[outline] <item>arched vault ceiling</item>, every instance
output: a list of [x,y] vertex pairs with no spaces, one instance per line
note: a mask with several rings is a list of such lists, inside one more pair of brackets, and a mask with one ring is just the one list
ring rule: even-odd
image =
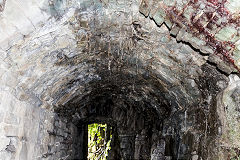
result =
[[[181,14],[173,15],[177,10],[173,6],[178,5],[178,1],[173,3],[165,1],[154,5],[155,1],[121,1],[117,2],[85,1],[59,1],[31,3],[25,6],[37,5],[40,10],[39,19],[34,22],[30,19],[31,14],[24,10],[25,20],[12,19],[8,10],[8,5],[13,7],[16,3],[9,0],[5,5],[5,9],[2,13],[1,25],[8,24],[18,30],[5,33],[6,27],[1,30],[8,39],[3,38],[1,59],[7,72],[2,75],[6,79],[12,79],[4,82],[9,86],[14,86],[16,95],[21,99],[25,100],[32,99],[40,105],[63,106],[67,104],[75,104],[84,101],[87,105],[89,97],[97,90],[110,87],[110,91],[117,87],[118,94],[139,101],[143,98],[149,102],[156,97],[162,97],[177,109],[197,104],[202,97],[201,88],[201,76],[204,80],[211,72],[212,81],[207,87],[223,88],[222,82],[226,79],[218,73],[213,73],[214,67],[210,67],[205,63],[212,60],[225,72],[230,73],[236,69],[224,61],[219,60],[213,45],[205,42],[205,30],[198,34],[196,25],[190,26],[191,18],[186,22],[177,20]],[[214,7],[216,4],[207,3],[208,5],[201,11],[208,13],[204,9]],[[225,52],[223,44],[227,44],[218,40],[213,42],[220,45]],[[198,3],[203,5],[207,2],[200,2],[193,4],[188,2],[189,6],[195,7]],[[203,14],[193,21],[201,23]],[[151,105],[155,108],[159,100],[155,99]],[[197,15],[194,10],[190,10],[188,15]],[[32,25],[32,29],[26,29],[28,22]],[[151,19],[144,17],[141,13],[151,17]],[[227,56],[221,55],[229,60],[230,54]],[[174,36],[170,36],[169,29]],[[166,26],[160,24],[165,22]],[[165,12],[165,17],[161,14]],[[18,4],[19,9],[22,5]],[[16,39],[12,38],[14,34]]]
[[[238,0],[159,0],[138,0],[135,2],[135,8],[129,8],[130,10],[134,9],[136,11],[138,10],[147,17],[153,19],[160,27],[164,22],[171,31],[171,34],[175,36],[178,41],[189,43],[195,48],[200,50],[204,54],[209,55],[208,61],[217,64],[218,68],[228,73],[239,71],[240,66],[239,47],[240,43],[239,38],[239,5]],[[0,47],[3,51],[2,52],[12,46],[17,40],[21,40],[26,36],[40,27],[51,17],[59,18],[67,12],[70,8],[75,9],[88,4],[97,2],[99,1],[74,0],[69,1],[51,0],[52,1],[43,0],[19,1],[5,0],[0,1]],[[118,10],[122,10],[121,6],[127,5],[129,2],[123,0],[118,2],[110,1],[100,1],[98,8],[102,5],[105,7],[114,3],[119,3]]]
[[[71,103],[80,102],[84,99],[88,105],[88,99],[93,91],[109,87],[111,91],[115,85],[122,96],[139,101],[144,97],[145,101],[153,101],[151,105],[156,107],[158,100],[152,97],[164,97],[173,106],[177,109],[193,105],[198,103],[202,97],[200,78],[206,79],[211,73],[212,78],[209,78],[209,87],[213,87],[216,91],[220,88],[224,87],[223,82],[226,79],[219,73],[214,73],[214,68],[206,64],[208,57],[200,54],[190,46],[181,42],[177,42],[175,38],[169,35],[169,29],[165,26],[158,27],[152,20],[146,18],[139,12],[138,7],[141,3],[137,1],[111,2],[107,3],[98,1],[83,1],[67,4],[53,1],[52,8],[43,10],[52,17],[48,21],[41,23],[41,27],[35,27],[35,31],[7,44],[10,45],[7,49],[2,51],[2,55],[6,70],[11,73],[11,81],[5,81],[6,85],[15,86],[15,94],[21,99],[25,100],[32,99],[45,107],[54,106],[60,106]],[[9,75],[5,73],[6,80]]]

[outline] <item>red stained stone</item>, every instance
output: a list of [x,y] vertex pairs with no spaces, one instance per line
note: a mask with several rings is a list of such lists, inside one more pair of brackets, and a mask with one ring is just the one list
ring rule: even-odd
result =
[[218,3],[218,0],[207,0],[207,2],[209,2],[213,4],[214,5],[218,5],[219,1]]
[[225,16],[229,15],[229,13],[226,8],[223,7],[219,7],[217,10],[217,11],[221,16]]
[[213,17],[213,13],[211,12],[206,12],[205,14],[208,20],[212,19]]
[[213,24],[212,23],[208,23],[206,27],[211,30],[213,29]]

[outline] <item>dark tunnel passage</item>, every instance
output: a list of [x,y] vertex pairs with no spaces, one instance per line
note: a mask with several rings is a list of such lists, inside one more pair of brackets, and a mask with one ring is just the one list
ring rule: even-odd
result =
[[[118,63],[117,61],[112,63],[112,69],[108,71],[108,64],[109,60],[104,58],[98,59],[96,63],[97,67],[97,74],[102,78],[90,82],[84,85],[84,94],[74,96],[73,98],[63,105],[58,106],[55,111],[61,117],[67,118],[69,122],[75,124],[78,128],[76,140],[72,142],[76,152],[72,154],[75,159],[87,159],[87,125],[91,123],[104,123],[113,126],[113,141],[111,144],[111,149],[107,158],[111,160],[120,159],[128,160],[132,159],[136,160],[138,159],[145,160],[149,159],[154,160],[185,160],[190,159],[194,156],[193,151],[195,147],[205,148],[206,143],[203,139],[206,135],[199,137],[200,134],[195,135],[186,127],[189,125],[194,125],[205,133],[206,131],[206,120],[205,113],[196,107],[187,110],[178,108],[180,107],[176,100],[169,97],[169,93],[163,86],[162,82],[164,78],[156,74],[154,70],[150,69],[143,65],[139,59],[137,69],[135,63],[136,59],[132,60],[131,55],[126,60],[126,62],[120,69],[116,67]],[[209,82],[203,78],[198,84],[204,89],[215,86],[211,84],[204,84]],[[212,115],[210,124],[216,122],[214,108],[214,104],[212,104]],[[213,71],[211,66],[207,65],[202,68],[209,72]],[[210,134],[215,135],[217,129],[209,127]],[[67,84],[66,88],[70,88],[75,83],[73,82]],[[179,102],[185,103],[186,99],[178,99]],[[213,93],[217,90],[212,89]],[[203,155],[207,153],[202,152]],[[114,52],[111,54],[114,56]]]
[[[172,142],[165,142],[162,133],[163,131],[163,120],[169,118],[171,111],[171,106],[165,98],[162,92],[159,88],[159,83],[148,76],[144,78],[139,75],[136,76],[120,74],[114,76],[112,72],[111,77],[107,76],[106,80],[101,80],[100,82],[92,83],[90,88],[94,89],[89,94],[81,98],[81,100],[70,102],[65,105],[63,110],[59,110],[58,112],[61,116],[68,117],[79,127],[79,137],[84,138],[81,140],[76,142],[77,147],[80,143],[81,144],[79,148],[83,152],[78,152],[75,156],[76,159],[86,159],[87,152],[86,147],[86,126],[90,123],[105,123],[110,125],[114,128],[113,137],[113,141],[111,144],[111,149],[109,153],[108,159],[144,159],[150,159],[154,157],[158,159],[165,157],[165,152],[171,157],[174,158],[174,154],[171,147],[165,151],[165,144],[174,145]],[[72,113],[74,113],[71,118],[68,116]]]

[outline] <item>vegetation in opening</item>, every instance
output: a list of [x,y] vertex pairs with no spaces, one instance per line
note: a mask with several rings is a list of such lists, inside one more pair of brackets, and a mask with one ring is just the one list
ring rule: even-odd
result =
[[112,129],[109,125],[105,124],[92,123],[94,124],[88,124],[88,160],[107,160],[108,154],[110,149],[111,149],[110,145],[112,137]]

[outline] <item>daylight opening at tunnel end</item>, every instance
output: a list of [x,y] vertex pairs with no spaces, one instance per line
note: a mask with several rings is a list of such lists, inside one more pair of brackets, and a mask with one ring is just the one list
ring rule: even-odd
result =
[[108,155],[111,148],[110,143],[111,145],[112,133],[112,127],[108,126],[110,125],[104,124],[93,123],[88,125],[88,155],[87,159],[90,160],[106,160],[108,159]]

